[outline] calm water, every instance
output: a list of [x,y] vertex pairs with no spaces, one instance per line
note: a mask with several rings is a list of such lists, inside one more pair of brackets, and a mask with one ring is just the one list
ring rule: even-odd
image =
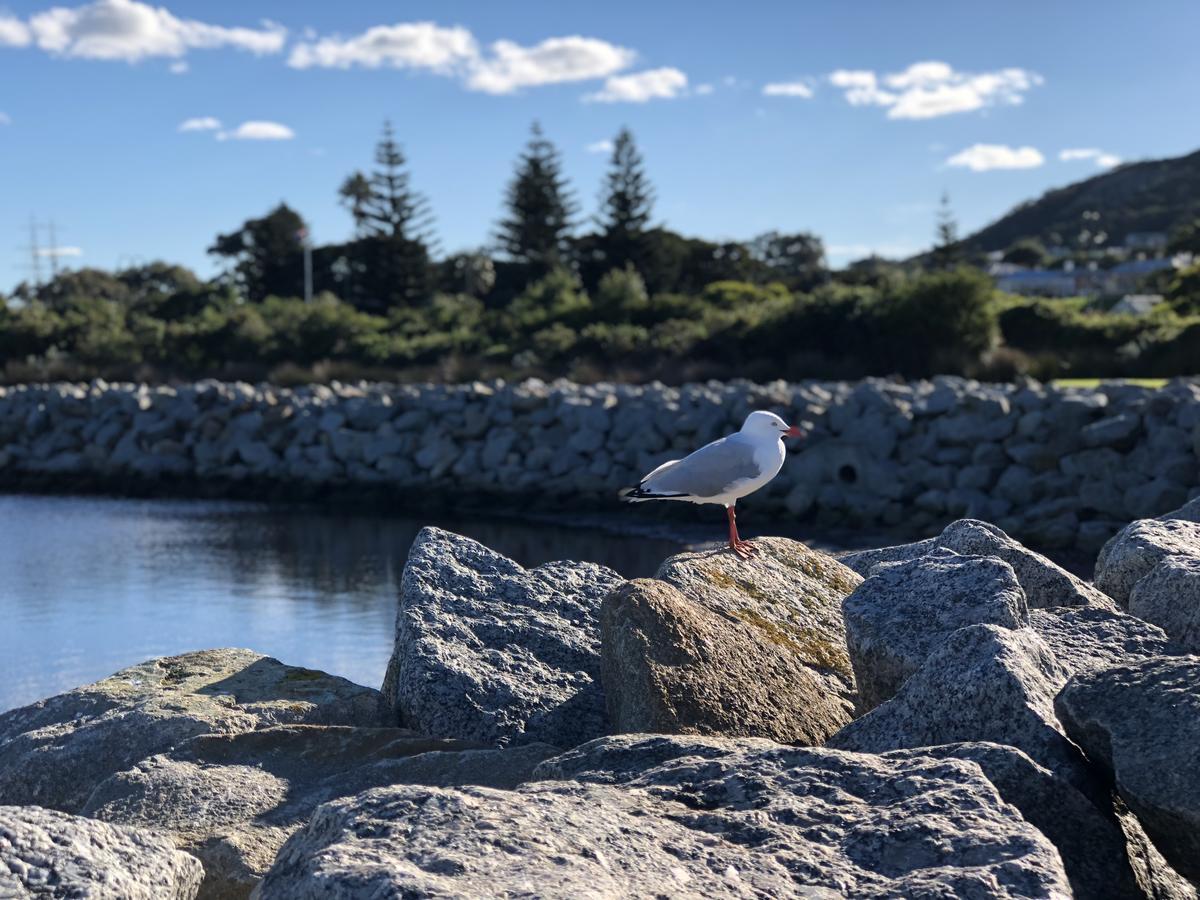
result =
[[651,575],[663,558],[681,548],[675,539],[620,537],[599,530],[449,517],[410,518],[334,513],[252,504],[199,501],[143,501],[72,497],[0,496],[0,712],[93,680],[150,657],[218,646],[247,646],[292,664],[322,669],[366,685],[379,686],[390,652],[399,579],[410,544],[421,526],[432,523],[471,536],[528,566],[565,557],[605,563],[629,577]]

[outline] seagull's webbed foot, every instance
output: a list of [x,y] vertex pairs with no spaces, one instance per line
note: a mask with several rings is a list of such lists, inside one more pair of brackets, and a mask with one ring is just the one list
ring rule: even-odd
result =
[[757,549],[752,542],[738,539],[738,540],[730,543],[730,547],[734,553],[744,560],[748,560],[756,555]]

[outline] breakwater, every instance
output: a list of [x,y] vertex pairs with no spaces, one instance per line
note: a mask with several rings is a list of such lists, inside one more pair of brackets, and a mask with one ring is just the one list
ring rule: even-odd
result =
[[1036,383],[988,384],[950,377],[921,381],[710,383],[682,386],[496,382],[452,385],[336,384],[293,388],[208,381],[179,386],[90,383],[0,387],[0,489],[93,487],[139,493],[158,491],[246,496],[318,497],[339,491],[456,503],[612,509],[617,492],[660,463],[735,429],[751,409],[770,408],[807,430],[776,481],[743,503],[756,517],[926,534],[961,516],[983,518],[1040,547],[1094,549],[1130,519],[1165,513],[1200,492],[1200,381],[1177,380],[1158,390],[1116,383],[1092,388],[1062,388]]

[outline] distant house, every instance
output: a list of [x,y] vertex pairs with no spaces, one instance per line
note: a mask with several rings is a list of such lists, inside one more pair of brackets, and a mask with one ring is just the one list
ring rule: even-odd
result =
[[1164,301],[1164,296],[1157,294],[1127,294],[1110,309],[1111,313],[1128,314],[1139,316],[1146,315],[1155,307]]
[[1176,261],[1160,258],[1128,260],[1107,269],[1100,268],[1093,262],[1085,268],[1076,268],[1069,265],[1060,270],[1034,269],[1019,269],[1015,271],[993,267],[992,272],[998,288],[1005,292],[1028,296],[1056,297],[1136,294],[1148,275],[1176,267]]
[[1124,247],[1131,252],[1151,252],[1160,253],[1166,250],[1168,242],[1168,236],[1165,232],[1152,231],[1148,232],[1131,232],[1126,235],[1124,242]]
[[1077,276],[1081,274],[1073,271],[1034,269],[1019,269],[1019,270],[996,275],[996,287],[1004,292],[1028,296],[1068,297],[1080,293],[1077,287]]

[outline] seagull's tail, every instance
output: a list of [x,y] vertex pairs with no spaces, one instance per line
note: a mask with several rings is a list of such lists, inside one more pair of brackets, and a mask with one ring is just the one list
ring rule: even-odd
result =
[[659,499],[681,499],[690,496],[680,492],[655,492],[640,485],[634,488],[626,488],[619,493],[620,500],[633,503]]

